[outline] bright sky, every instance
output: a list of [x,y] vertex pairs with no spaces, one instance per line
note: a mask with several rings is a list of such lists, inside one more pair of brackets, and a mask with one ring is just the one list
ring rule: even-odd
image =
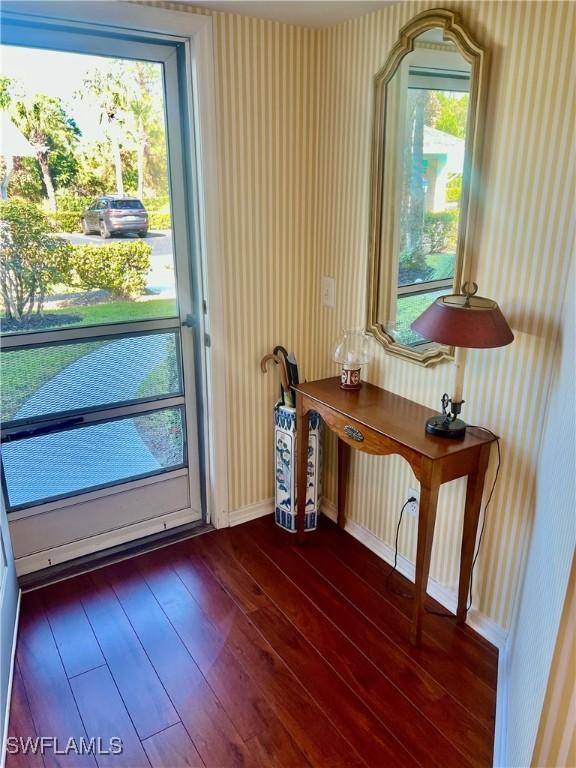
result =
[[25,95],[31,96],[37,93],[62,98],[69,115],[75,119],[82,132],[81,143],[90,143],[101,136],[98,110],[88,100],[75,97],[75,92],[82,89],[82,84],[85,77],[96,68],[106,68],[116,60],[105,57],[16,46],[0,45],[0,70],[3,75],[18,81]]

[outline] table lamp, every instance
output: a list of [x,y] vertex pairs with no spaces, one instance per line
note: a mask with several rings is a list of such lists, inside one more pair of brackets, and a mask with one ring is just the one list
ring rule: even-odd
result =
[[341,388],[347,390],[357,390],[361,388],[361,367],[369,362],[370,356],[369,340],[363,330],[346,330],[341,334],[336,343],[333,350],[333,360],[341,365]]
[[442,413],[428,419],[426,423],[426,432],[432,435],[460,440],[465,436],[466,426],[465,422],[458,418],[464,402],[462,398],[466,348],[493,348],[507,345],[513,341],[514,336],[497,303],[493,300],[476,295],[479,286],[473,282],[471,291],[466,282],[462,288],[462,294],[458,294],[438,297],[411,325],[412,329],[428,340],[455,347],[455,366],[456,370],[453,393],[451,399],[446,392],[442,398]]

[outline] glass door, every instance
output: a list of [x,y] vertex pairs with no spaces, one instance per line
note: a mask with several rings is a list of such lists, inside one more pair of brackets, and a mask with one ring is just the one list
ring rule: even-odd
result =
[[2,485],[17,549],[22,557],[123,528],[137,536],[153,530],[157,518],[164,528],[202,519],[196,371],[200,344],[194,268],[194,210],[189,194],[182,122],[188,118],[183,75],[184,50],[177,40],[144,41],[104,30],[44,28],[42,23],[5,19],[1,49],[3,121],[9,121],[1,149],[4,163],[0,209],[0,236],[3,252],[0,277],[1,325]]

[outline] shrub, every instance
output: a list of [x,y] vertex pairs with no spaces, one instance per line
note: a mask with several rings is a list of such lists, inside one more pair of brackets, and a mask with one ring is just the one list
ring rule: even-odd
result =
[[94,202],[95,197],[75,194],[75,193],[65,190],[58,190],[56,194],[57,204],[57,209],[59,213],[76,213],[79,215],[89,206]]
[[77,232],[81,232],[80,214],[72,212],[58,212],[49,215],[57,231],[69,233]]
[[456,207],[455,209],[436,212],[427,212],[424,217],[423,238],[425,245],[425,250],[429,253],[438,253],[455,248],[457,237],[457,227],[459,211]]
[[462,185],[462,174],[454,174],[448,181],[446,188],[446,198],[447,202],[459,202],[461,197]]
[[66,190],[58,190],[56,194],[57,206],[57,211],[55,212],[48,210],[45,201],[40,205],[41,209],[53,224],[56,231],[71,233],[81,231],[81,227],[80,220],[82,212],[94,201],[94,197],[80,196]]
[[169,197],[165,194],[160,195],[155,195],[149,196],[145,195],[142,200],[146,208],[150,211],[166,213],[170,211],[169,202]]
[[142,294],[146,284],[146,276],[150,268],[151,246],[139,240],[119,242],[102,245],[88,245],[74,246],[72,259],[74,275],[74,283],[86,290],[97,289],[109,290],[115,297],[128,298]]
[[149,212],[149,229],[158,230],[163,230],[171,228],[171,217],[169,213],[153,212]]
[[45,298],[53,286],[58,283],[66,282],[70,275],[72,248],[69,243],[53,235],[54,226],[35,204],[16,198],[0,202],[0,249],[2,253],[0,268],[0,286],[6,319],[20,322],[28,319],[33,314],[42,315]]

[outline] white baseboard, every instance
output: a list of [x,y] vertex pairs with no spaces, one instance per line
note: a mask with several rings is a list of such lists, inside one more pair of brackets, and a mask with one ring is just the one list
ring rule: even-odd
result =
[[[476,632],[502,651],[506,643],[507,633],[502,627],[478,611],[472,608],[468,613],[466,623],[472,627]],[[367,529],[352,520],[347,520],[345,530],[389,564],[394,565],[394,549],[380,539]],[[431,578],[429,578],[427,593],[448,610],[455,613],[457,605],[457,593]],[[415,564],[399,554],[397,560],[397,571],[409,580],[414,582],[415,576]],[[321,508],[323,514],[335,521],[337,516],[335,504],[323,498]]]
[[170,513],[119,528],[46,550],[17,558],[15,562],[17,575],[20,576],[109,548],[153,534],[198,520],[198,513],[190,509]]
[[274,512],[274,499],[266,499],[266,500],[250,505],[238,509],[229,513],[229,525],[232,527],[258,518]]
[[0,746],[0,768],[5,768],[6,750],[11,703],[15,664],[17,643],[19,623],[19,618],[22,592],[19,590],[18,595],[12,643],[10,669],[7,691],[6,708],[4,715],[4,724],[2,744]]

